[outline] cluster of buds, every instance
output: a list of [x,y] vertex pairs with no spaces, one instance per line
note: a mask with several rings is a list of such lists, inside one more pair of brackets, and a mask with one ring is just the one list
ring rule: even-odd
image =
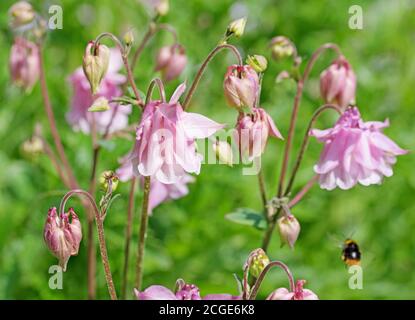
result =
[[165,46],[160,49],[156,57],[156,62],[155,71],[159,71],[162,73],[162,77],[164,81],[170,81],[180,76],[186,66],[187,62],[187,57],[185,53],[185,49],[179,44],[173,44],[175,45]]
[[259,276],[265,268],[270,262],[269,257],[268,257],[263,249],[260,248],[255,250],[251,253],[251,259],[249,267],[249,272],[253,277],[258,278]]
[[79,247],[82,237],[82,233],[81,224],[78,217],[71,207],[67,213],[63,213],[59,216],[55,207],[54,207],[49,210],[48,215],[44,229],[44,240],[51,253],[59,259],[59,264],[65,272],[66,270],[67,263],[70,257],[78,254]]
[[108,47],[99,43],[96,45],[94,41],[90,41],[87,46],[85,52],[82,65],[84,73],[90,84],[92,95],[96,94],[99,90],[102,79],[105,77],[109,65],[110,51]]

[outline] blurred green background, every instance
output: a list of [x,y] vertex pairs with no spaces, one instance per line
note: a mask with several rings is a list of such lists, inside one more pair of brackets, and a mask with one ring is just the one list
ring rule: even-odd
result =
[[[357,101],[365,121],[390,119],[391,125],[385,133],[409,151],[414,148],[415,94],[415,1],[287,1],[172,0],[169,15],[161,19],[176,28],[189,57],[189,63],[180,80],[192,79],[201,61],[218,42],[230,20],[248,15],[247,31],[241,39],[231,41],[245,54],[262,54],[269,58],[268,42],[274,35],[286,35],[295,42],[305,62],[317,47],[326,42],[337,42],[353,66],[358,78]],[[291,269],[297,279],[307,279],[307,287],[317,293],[321,299],[380,299],[415,298],[415,249],[414,154],[410,153],[398,159],[393,177],[386,179],[382,185],[367,187],[358,186],[348,191],[322,191],[317,185],[293,211],[301,223],[302,230],[295,249],[281,248],[278,236],[274,234],[269,253],[271,258],[283,260]],[[57,261],[44,247],[42,231],[48,208],[57,205],[65,189],[45,155],[34,161],[26,161],[20,154],[20,144],[31,135],[36,121],[43,124],[45,134],[50,138],[38,84],[28,96],[9,84],[8,60],[12,37],[8,29],[7,9],[14,1],[2,0],[0,6],[1,47],[0,82],[0,299],[86,299],[86,244],[82,242],[79,256],[70,259],[62,290],[50,290],[48,268]],[[260,231],[224,220],[224,215],[239,207],[261,208],[256,176],[242,176],[240,167],[231,168],[223,165],[205,165],[187,197],[159,206],[151,217],[145,265],[144,285],[161,284],[172,288],[176,279],[180,277],[199,286],[203,294],[225,292],[238,294],[232,273],[242,274],[242,265],[250,251],[260,246],[262,235]],[[39,12],[46,15],[49,4],[60,4],[63,8],[63,30],[50,31],[46,44],[47,78],[60,132],[70,160],[82,185],[87,186],[91,160],[90,138],[82,133],[74,133],[63,118],[69,107],[71,91],[66,80],[67,76],[80,65],[85,44],[99,33],[107,31],[120,35],[130,27],[135,28],[137,43],[147,29],[149,15],[141,4],[136,0],[40,1],[31,1]],[[193,100],[191,109],[233,127],[237,114],[225,105],[222,88],[222,80],[227,66],[235,61],[231,54],[220,54],[210,66]],[[275,84],[275,77],[289,63],[270,61],[269,68],[265,74],[261,105],[273,116],[282,133],[286,136],[295,89],[293,83]],[[123,259],[124,235],[129,184],[120,186],[121,199],[116,200],[105,222],[110,261],[116,287],[120,290]],[[294,147],[296,152],[310,115],[321,103],[318,91],[318,75],[333,59],[333,53],[326,53],[317,64],[308,83],[301,107]],[[340,259],[339,241],[350,235],[360,244],[363,254],[364,290],[351,290],[348,286],[349,273]],[[138,87],[144,91],[153,75],[154,55],[161,45],[171,43],[170,34],[160,33],[153,39],[141,59],[135,73]],[[268,193],[275,192],[284,142],[273,140],[269,144],[263,163]],[[312,166],[318,157],[322,146],[312,140],[296,183],[294,193],[312,176]],[[131,142],[116,139],[116,149],[102,153],[98,171],[117,168],[117,159],[129,150]],[[288,284],[282,271],[275,270],[268,276],[261,290],[261,298],[274,289]],[[352,30],[348,27],[349,7],[355,3],[363,6],[364,30]],[[133,289],[136,242],[139,224],[137,211],[135,215],[129,291]],[[98,298],[108,299],[102,267],[98,260]],[[318,128],[329,127],[335,118],[329,115],[318,122]],[[78,200],[71,200],[72,204],[84,220],[85,216]],[[177,80],[167,86],[168,96],[181,81]],[[137,122],[139,115],[137,111],[131,117],[131,123]]]

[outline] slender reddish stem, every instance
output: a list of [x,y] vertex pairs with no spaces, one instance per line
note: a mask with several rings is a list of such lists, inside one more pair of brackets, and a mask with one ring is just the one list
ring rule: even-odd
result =
[[300,191],[298,194],[296,194],[288,204],[288,205],[290,208],[295,206],[304,196],[313,186],[320,176],[316,175],[312,177]]
[[138,245],[138,251],[136,269],[136,280],[135,287],[139,290],[141,290],[143,274],[143,264],[144,260],[145,244],[147,235],[149,212],[148,213],[149,207],[150,183],[151,181],[150,177],[144,177],[144,191],[142,207],[141,216]]
[[129,263],[130,249],[130,245],[132,233],[133,216],[134,208],[134,196],[136,184],[136,179],[137,178],[133,177],[130,183],[130,189],[128,205],[127,221],[125,237],[124,261],[121,295],[124,300],[126,297],[127,289],[128,275]]

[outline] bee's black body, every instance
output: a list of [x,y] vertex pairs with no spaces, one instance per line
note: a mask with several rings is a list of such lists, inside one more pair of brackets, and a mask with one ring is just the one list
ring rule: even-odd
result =
[[355,265],[359,265],[360,263],[361,257],[361,253],[358,245],[355,241],[350,239],[346,239],[343,244],[342,259],[345,263],[346,265],[350,266]]

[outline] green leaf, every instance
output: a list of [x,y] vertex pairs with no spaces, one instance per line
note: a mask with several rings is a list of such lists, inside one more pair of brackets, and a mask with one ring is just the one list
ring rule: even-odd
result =
[[257,229],[262,230],[266,229],[266,224],[267,226],[265,219],[261,213],[259,213],[252,209],[246,208],[238,208],[236,211],[225,215],[225,218],[233,222],[254,227]]

